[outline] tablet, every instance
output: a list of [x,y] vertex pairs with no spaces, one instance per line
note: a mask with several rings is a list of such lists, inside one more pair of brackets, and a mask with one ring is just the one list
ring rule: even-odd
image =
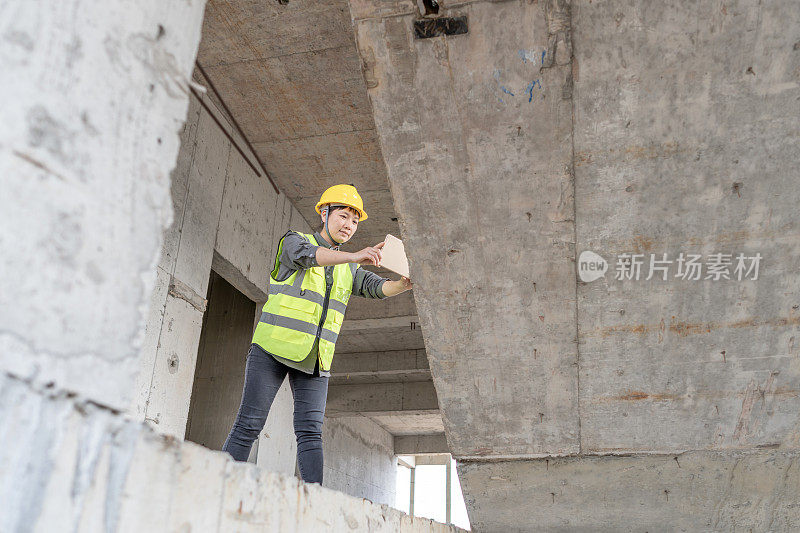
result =
[[386,268],[402,276],[410,277],[408,261],[405,252],[403,242],[399,239],[390,234],[386,234],[385,243],[381,251],[381,260],[379,266]]

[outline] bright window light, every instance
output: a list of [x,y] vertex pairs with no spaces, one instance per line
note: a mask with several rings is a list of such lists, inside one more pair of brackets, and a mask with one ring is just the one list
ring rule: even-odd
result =
[[[414,516],[429,518],[444,523],[446,519],[446,465],[417,465],[414,469]],[[412,471],[407,465],[415,465],[414,456],[399,456],[400,461],[397,467],[396,508],[410,514],[410,487]],[[451,457],[451,523],[466,530],[470,530],[467,512],[456,470],[456,462]]]

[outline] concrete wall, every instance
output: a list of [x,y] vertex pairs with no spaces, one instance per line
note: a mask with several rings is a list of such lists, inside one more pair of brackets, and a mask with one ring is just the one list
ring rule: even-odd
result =
[[[185,423],[191,380],[207,281],[217,245],[220,258],[243,266],[243,251],[263,242],[239,283],[262,281],[272,238],[254,239],[230,212],[246,207],[265,222],[251,226],[265,232],[289,227],[292,212],[281,195],[274,195],[275,205],[265,205],[255,191],[270,195],[263,180],[231,170],[243,165],[197,105],[191,105],[189,127],[182,136],[213,145],[188,162],[184,153],[172,181],[169,176],[179,152],[180,132],[189,105],[188,82],[197,47],[204,1],[170,3],[72,0],[64,2],[6,2],[0,5],[0,67],[6,76],[0,88],[0,174],[4,175],[0,199],[0,241],[3,245],[0,348],[0,531],[71,531],[240,530],[332,530],[441,531],[452,530],[322,488],[300,484],[298,480],[232,461],[226,456],[155,432],[123,413],[127,408],[137,419],[151,418],[164,433],[174,433]],[[267,226],[268,213],[281,212],[281,221]],[[136,383],[140,367],[146,375]]]
[[[680,252],[702,254],[704,262],[714,253],[731,254],[730,279],[694,281],[675,278],[675,264],[669,280],[619,281],[612,276],[576,287],[579,302],[581,449],[587,452],[658,450],[733,449],[786,445],[796,449],[800,440],[800,362],[797,266],[800,262],[800,226],[797,164],[800,114],[784,112],[798,106],[800,61],[800,6],[794,1],[759,2],[738,0],[719,5],[704,2],[690,8],[684,3],[608,2],[600,9],[591,4],[578,4],[573,11],[575,58],[575,164],[576,234],[578,250],[590,249],[609,259],[625,251],[675,259]],[[733,272],[737,254],[762,255],[758,279],[737,280]],[[614,34],[614,45],[599,36]]]
[[326,418],[323,426],[324,458],[324,486],[355,496],[367,498],[375,503],[395,505],[397,467],[394,452],[394,437],[378,424],[366,417]]
[[703,532],[712,531],[795,532],[800,521],[800,507],[797,496],[800,485],[800,453],[793,451],[778,453],[771,451],[694,451],[673,455],[635,455],[620,457],[591,456],[491,463],[468,462],[457,467],[470,517],[479,517],[480,525],[471,524],[476,531],[606,531],[611,532],[668,531]]
[[[145,419],[161,432],[183,439],[186,428],[206,301],[209,277],[212,266],[239,290],[260,306],[265,299],[266,282],[276,244],[272,235],[280,236],[287,230],[292,219],[302,220],[283,194],[276,194],[266,178],[259,176],[252,155],[243,150],[244,143],[207,96],[192,93],[187,120],[181,132],[181,147],[172,176],[171,194],[175,218],[164,234],[164,242],[157,268],[157,283],[152,295],[132,413],[139,419]],[[286,382],[278,396],[259,445],[273,452],[272,469],[286,473],[294,473],[295,444],[293,434],[282,430],[291,426],[291,395]],[[229,394],[240,397],[241,387]]]
[[3,177],[0,214],[0,243],[9,253],[3,253],[3,277],[0,298],[3,325],[0,334],[0,369],[39,383],[50,383],[123,410],[130,403],[142,339],[141,324],[147,312],[162,231],[173,220],[169,197],[169,175],[181,142],[177,134],[186,115],[189,69],[197,49],[204,2],[194,1],[167,6],[154,0],[128,7],[121,2],[95,3],[74,0],[63,2],[4,2],[0,8],[0,62],[3,72],[0,142],[0,173]]
[[[133,422],[97,405],[51,389],[38,389],[18,379],[4,375],[0,376],[0,493],[3,503],[0,526],[1,532],[96,531],[138,532],[143,531],[327,531],[454,532],[458,529],[404,514],[385,505],[378,505],[315,485],[304,484],[296,478],[267,471],[252,464],[234,462],[229,455],[153,432],[144,424]],[[20,426],[33,422],[34,431],[19,431]]]

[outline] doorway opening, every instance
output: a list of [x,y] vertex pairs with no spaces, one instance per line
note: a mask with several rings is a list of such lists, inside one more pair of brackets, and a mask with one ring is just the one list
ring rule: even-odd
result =
[[[221,450],[238,410],[244,382],[246,359],[252,337],[256,310],[256,304],[239,291],[221,276],[212,270],[210,274],[207,309],[203,321],[186,430],[185,439],[215,450]],[[250,455],[250,462],[256,462],[257,440]]]

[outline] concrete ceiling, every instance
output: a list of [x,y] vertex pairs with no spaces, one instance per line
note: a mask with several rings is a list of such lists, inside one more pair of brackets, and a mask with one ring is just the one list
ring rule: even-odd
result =
[[293,0],[286,4],[261,0],[210,0],[207,5],[198,61],[279,188],[287,195],[312,227],[319,227],[314,207],[324,189],[338,183],[354,184],[364,198],[369,219],[361,225],[346,249],[357,250],[380,241],[388,233],[400,236],[388,183],[352,29],[349,6],[346,0],[305,1]]

